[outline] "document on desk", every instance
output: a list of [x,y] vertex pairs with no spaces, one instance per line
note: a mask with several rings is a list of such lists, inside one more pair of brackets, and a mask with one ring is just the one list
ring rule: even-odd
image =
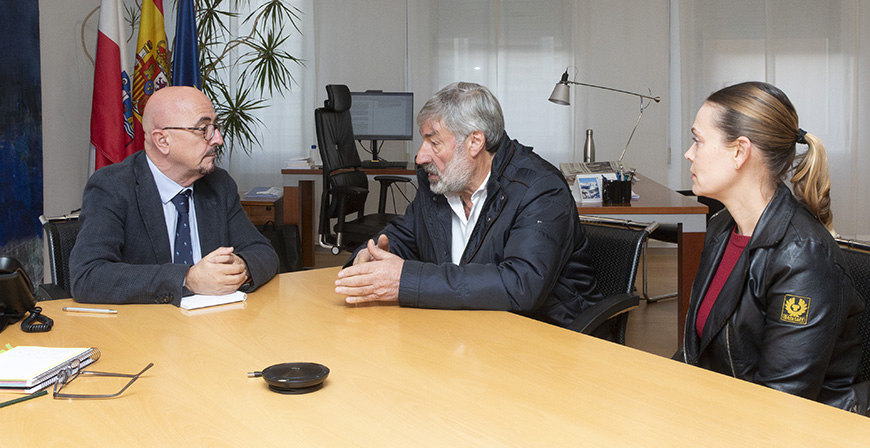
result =
[[245,199],[253,199],[257,198],[272,199],[276,199],[280,197],[283,192],[283,189],[279,187],[255,187],[247,192],[243,195]]
[[181,298],[180,308],[187,310],[192,310],[202,308],[239,302],[244,302],[246,299],[246,293],[239,291],[225,295],[203,295],[197,294]]

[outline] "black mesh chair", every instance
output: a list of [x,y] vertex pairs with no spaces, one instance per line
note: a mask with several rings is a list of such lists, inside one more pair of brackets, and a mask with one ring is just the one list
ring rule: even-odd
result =
[[870,264],[870,243],[837,238],[837,241],[843,251],[854,286],[864,300],[865,308],[859,319],[859,333],[861,341],[862,353],[860,370],[858,378],[858,382],[870,380],[870,300]]
[[70,283],[69,260],[72,249],[75,244],[80,225],[77,216],[68,216],[61,218],[47,218],[43,215],[39,217],[42,223],[48,248],[50,274],[52,283],[41,284],[37,289],[37,300],[50,300],[71,297],[70,291],[71,287]]
[[[399,215],[386,213],[386,192],[395,182],[410,182],[407,178],[399,176],[376,176],[375,180],[380,182],[381,191],[377,214],[364,215],[365,202],[369,191],[367,174],[361,170],[361,161],[356,148],[350,113],[351,97],[348,87],[344,85],[326,85],[328,97],[323,107],[315,110],[315,125],[320,154],[323,164],[323,186],[319,228],[319,241],[320,245],[331,249],[334,254],[338,254],[340,250],[353,250],[384,228],[388,222]],[[357,214],[355,219],[347,220],[347,215]],[[338,220],[331,231],[330,224],[333,219]]]
[[596,274],[598,289],[605,296],[605,300],[595,304],[583,312],[568,328],[586,334],[597,336],[624,345],[629,310],[637,308],[640,297],[634,293],[636,276],[650,234],[657,228],[658,224],[654,222],[648,224],[622,220],[581,216],[581,221],[588,238],[588,248]]

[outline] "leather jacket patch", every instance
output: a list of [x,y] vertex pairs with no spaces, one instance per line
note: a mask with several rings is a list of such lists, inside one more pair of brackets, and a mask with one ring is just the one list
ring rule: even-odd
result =
[[808,321],[808,316],[811,300],[809,297],[804,297],[788,294],[784,296],[782,312],[780,318],[782,322],[787,322],[802,325],[806,325]]

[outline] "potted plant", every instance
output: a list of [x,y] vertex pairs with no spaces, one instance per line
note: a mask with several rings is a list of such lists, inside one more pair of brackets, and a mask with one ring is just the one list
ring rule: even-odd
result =
[[[240,5],[248,5],[250,0],[195,0],[203,92],[215,102],[216,111],[223,124],[224,145],[230,150],[240,149],[247,154],[260,144],[257,131],[259,121],[251,112],[268,106],[268,98],[275,94],[283,94],[295,81],[290,68],[292,64],[301,65],[303,61],[281,49],[293,31],[301,33],[298,25],[302,11],[283,0],[267,0],[239,21],[239,28],[246,25],[251,28],[247,35],[234,34],[229,26],[230,20],[240,16],[236,12]],[[218,157],[223,154],[225,148],[218,148]]]

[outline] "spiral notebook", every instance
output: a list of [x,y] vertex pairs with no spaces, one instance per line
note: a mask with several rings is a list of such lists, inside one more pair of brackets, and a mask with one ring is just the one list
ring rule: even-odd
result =
[[83,368],[99,359],[100,353],[97,348],[65,348],[30,346],[18,346],[4,352],[0,353],[0,392],[33,393],[51,385],[56,381],[58,372],[67,367],[77,365],[79,369]]

